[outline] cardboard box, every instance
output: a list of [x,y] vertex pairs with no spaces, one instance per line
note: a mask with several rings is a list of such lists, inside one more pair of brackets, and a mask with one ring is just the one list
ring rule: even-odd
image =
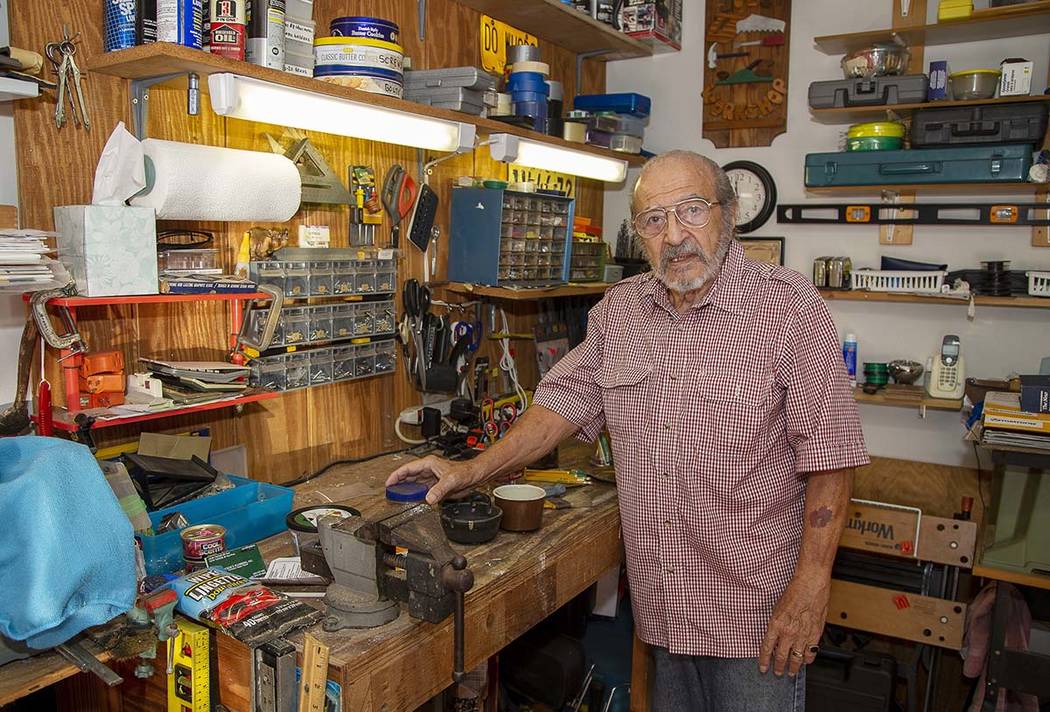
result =
[[155,212],[153,208],[114,206],[79,205],[54,207],[58,258],[74,278],[79,293],[84,296],[146,295],[158,293],[158,281]]
[[946,60],[938,60],[929,62],[929,83],[927,93],[927,101],[934,101],[949,99],[948,92],[948,78],[950,75],[950,68]]
[[676,51],[681,49],[682,12],[683,0],[625,0],[620,12],[620,28],[629,36],[646,41],[653,45],[654,51]]
[[1050,375],[1021,375],[1020,402],[1021,410],[1030,413],[1050,413]]
[[1021,59],[1006,59],[1001,64],[1002,75],[1000,81],[999,96],[1025,96],[1031,93],[1032,78],[1034,62]]

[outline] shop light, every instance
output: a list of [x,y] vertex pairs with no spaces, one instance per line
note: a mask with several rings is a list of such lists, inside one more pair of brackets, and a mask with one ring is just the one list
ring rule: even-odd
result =
[[307,91],[229,73],[216,73],[208,77],[212,109],[221,116],[297,128],[436,151],[461,152],[474,150],[476,127],[471,124],[428,117],[370,104]]
[[511,162],[530,167],[574,175],[586,178],[614,183],[622,182],[626,178],[627,168],[626,160],[610,158],[583,151],[556,146],[508,134],[492,134],[488,141],[492,158],[497,161]]

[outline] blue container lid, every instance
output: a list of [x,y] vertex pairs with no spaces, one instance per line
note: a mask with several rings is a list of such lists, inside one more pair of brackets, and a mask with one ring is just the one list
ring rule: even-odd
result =
[[386,70],[378,68],[368,68],[357,65],[333,65],[329,64],[316,66],[314,72],[314,77],[337,76],[364,76],[387,80],[395,82],[399,84],[403,84],[403,73],[392,70]]
[[334,18],[331,22],[332,25],[337,24],[367,24],[382,25],[394,28],[399,29],[398,25],[392,21],[384,19],[367,16],[346,16]]
[[413,482],[404,482],[399,484],[391,485],[386,487],[386,498],[392,501],[399,502],[414,502],[423,501],[429,488],[422,484]]

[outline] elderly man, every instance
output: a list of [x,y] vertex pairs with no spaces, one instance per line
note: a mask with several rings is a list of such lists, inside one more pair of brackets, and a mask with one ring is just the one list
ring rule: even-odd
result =
[[631,596],[639,638],[652,646],[655,659],[654,699],[656,710],[791,712],[804,709],[804,665],[814,659],[825,621],[833,560],[846,515],[854,468],[869,462],[834,327],[820,295],[806,279],[793,271],[748,260],[734,236],[736,198],[727,177],[716,164],[697,154],[676,150],[649,161],[641,172],[632,201],[633,223],[654,270],[614,285],[590,314],[587,340],[560,361],[537,387],[533,405],[504,439],[472,461],[453,463],[430,457],[403,466],[389,479],[431,482],[430,502],[516,470],[542,456],[572,432],[591,440],[606,426],[612,437]]

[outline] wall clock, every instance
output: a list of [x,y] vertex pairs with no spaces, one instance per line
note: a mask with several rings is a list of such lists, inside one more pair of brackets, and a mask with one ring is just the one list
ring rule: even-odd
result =
[[749,161],[733,161],[723,167],[736,193],[738,200],[736,219],[737,232],[743,234],[750,233],[764,225],[773,214],[777,200],[776,186],[770,173],[759,164]]

